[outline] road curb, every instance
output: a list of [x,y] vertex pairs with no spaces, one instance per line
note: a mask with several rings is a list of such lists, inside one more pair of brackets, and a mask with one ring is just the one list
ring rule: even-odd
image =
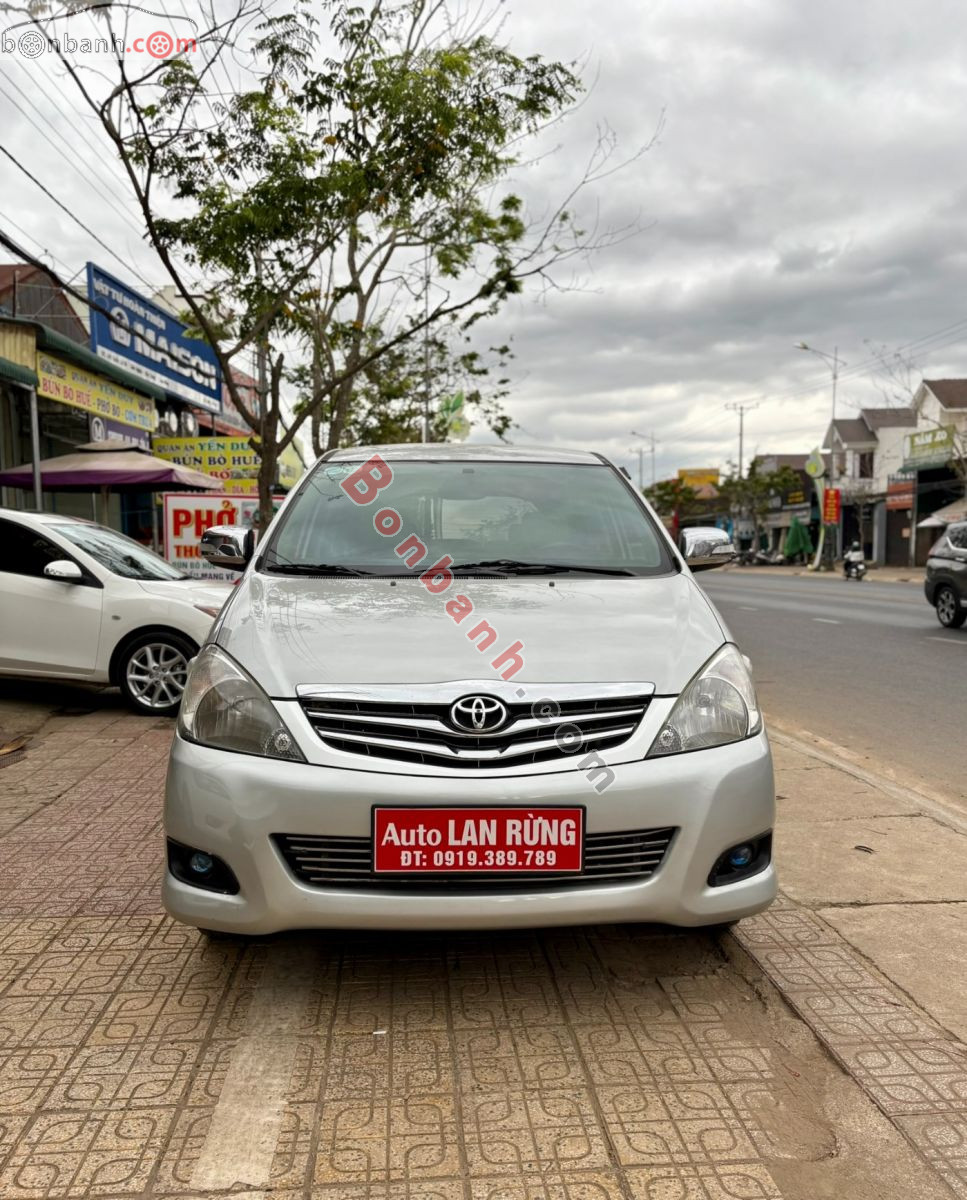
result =
[[[723,569],[721,573],[736,577],[753,576],[770,576],[774,578],[806,578],[830,581],[843,579],[842,571],[812,571],[806,568],[791,568],[781,566],[767,567],[739,567],[731,566]],[[866,581],[885,583],[923,584],[925,576],[923,572],[899,576],[891,574],[883,576],[878,569],[870,569],[866,577]]]
[[764,914],[743,920],[730,934],[742,951],[748,955],[841,1067],[960,1199],[967,1197],[967,1115],[964,1098],[967,1093],[967,1047],[914,1004],[828,924],[812,912],[781,896],[778,904]]
[[792,731],[788,724],[765,715],[766,726],[771,742],[805,755],[841,771],[873,787],[894,798],[915,804],[941,822],[967,834],[967,814],[957,801],[932,790],[916,788],[877,772],[852,760],[851,752],[827,740],[803,730]]
[[[960,1200],[967,1200],[967,1045],[926,1012],[904,990],[816,912],[781,893],[775,905],[766,912],[740,922],[730,933],[740,953],[752,961],[840,1066]],[[794,734],[767,720],[772,740],[880,790],[884,794],[913,803],[943,823],[967,833],[967,815],[949,799],[908,787],[836,753],[844,749],[800,729]]]

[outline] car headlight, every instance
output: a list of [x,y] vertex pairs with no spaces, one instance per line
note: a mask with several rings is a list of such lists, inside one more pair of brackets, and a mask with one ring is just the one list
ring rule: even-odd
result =
[[268,697],[253,679],[221,649],[210,642],[204,646],[192,663],[182,699],[178,721],[179,734],[187,740],[216,748],[254,755],[304,762],[305,758]]
[[726,644],[713,656],[684,689],[651,747],[647,757],[664,756],[728,744],[748,738],[762,730],[762,718],[748,666],[745,659],[734,645]]

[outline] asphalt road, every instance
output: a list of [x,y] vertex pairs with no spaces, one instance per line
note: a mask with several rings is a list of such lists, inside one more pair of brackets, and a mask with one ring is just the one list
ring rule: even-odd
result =
[[756,683],[766,716],[825,738],[869,758],[875,768],[895,771],[899,780],[923,786],[967,805],[967,630],[943,630],[917,584],[868,580],[858,583],[837,579],[743,573],[740,568],[703,574],[700,581],[754,665]]

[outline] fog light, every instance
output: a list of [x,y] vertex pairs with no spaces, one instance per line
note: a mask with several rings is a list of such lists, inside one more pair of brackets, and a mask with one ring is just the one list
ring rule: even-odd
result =
[[192,854],[189,860],[189,867],[192,872],[201,876],[208,875],[211,871],[215,862],[210,855],[202,852],[197,852]]
[[227,895],[239,894],[239,884],[231,868],[221,859],[214,855],[169,839],[167,843],[168,870],[176,879],[195,888]]
[[730,866],[736,869],[740,869],[747,866],[752,861],[755,856],[755,848],[749,844],[743,844],[732,849],[728,854],[728,862]]
[[712,887],[728,885],[750,877],[766,869],[771,861],[772,835],[771,830],[747,842],[738,843],[724,851],[715,862],[708,876],[708,884]]

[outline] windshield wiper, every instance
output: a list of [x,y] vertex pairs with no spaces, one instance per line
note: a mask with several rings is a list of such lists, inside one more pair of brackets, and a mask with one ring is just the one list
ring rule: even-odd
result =
[[476,562],[455,564],[449,569],[454,572],[481,569],[494,570],[509,574],[532,574],[539,575],[569,572],[589,573],[610,576],[632,576],[634,572],[623,568],[611,568],[588,565],[535,563],[511,559],[497,559]]
[[314,563],[271,563],[262,568],[267,572],[296,575],[330,575],[363,576],[372,573],[338,564]]

